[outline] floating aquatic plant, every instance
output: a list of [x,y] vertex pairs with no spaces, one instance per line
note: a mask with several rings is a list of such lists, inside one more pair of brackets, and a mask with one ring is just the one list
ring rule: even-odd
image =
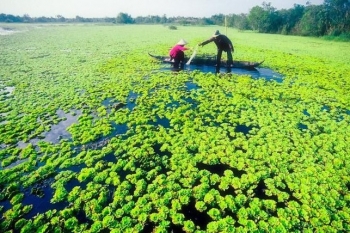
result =
[[[249,75],[220,75],[189,70],[172,73],[146,55],[150,47],[158,54],[166,54],[174,36],[163,32],[161,39],[157,36],[162,27],[152,25],[131,27],[89,25],[47,26],[39,30],[29,25],[28,37],[20,37],[15,34],[2,39],[0,70],[0,189],[0,231],[43,232],[107,232],[164,232],[179,230],[187,232],[252,232],[256,231],[279,232],[349,231],[349,142],[349,83],[345,76],[350,72],[349,64],[348,45],[343,43],[331,43],[315,38],[302,38],[260,34],[235,32],[234,38],[236,49],[235,60],[265,60],[263,67],[273,69],[283,75],[282,81],[253,78]],[[60,112],[78,114],[78,120],[66,129],[71,135],[54,143],[45,141],[43,134],[66,119]],[[185,27],[180,29],[195,44],[208,34],[209,27]],[[46,199],[62,208],[39,212],[39,203],[34,201],[28,205],[28,197]],[[212,54],[212,48],[206,46],[202,52]],[[5,87],[14,87],[14,92],[2,91]],[[143,44],[138,42],[142,31]]]

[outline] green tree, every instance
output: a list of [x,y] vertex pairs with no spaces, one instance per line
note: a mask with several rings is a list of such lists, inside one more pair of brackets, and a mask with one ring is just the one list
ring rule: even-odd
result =
[[23,18],[23,22],[27,23],[31,23],[32,22],[32,18],[27,14],[24,14],[22,18]]
[[162,24],[166,24],[167,22],[167,18],[165,14],[160,18],[160,23]]
[[61,15],[57,15],[56,17],[58,22],[65,22],[66,21],[65,17],[64,17]]
[[297,30],[299,35],[308,36],[321,36],[325,34],[326,30],[327,14],[324,7],[321,5],[312,5],[307,7],[305,13],[301,19],[297,27]]
[[211,19],[213,23],[213,24],[217,25],[224,26],[225,22],[225,15],[221,14],[218,14],[211,16],[210,20]]
[[123,12],[119,13],[117,17],[116,18],[116,23],[121,24],[132,24],[134,22],[132,17],[126,13],[121,13]]
[[204,18],[206,17],[202,18],[198,21],[200,25],[212,25],[215,23],[211,20],[213,19],[208,18]]
[[350,1],[348,0],[325,0],[324,3],[328,17],[327,24],[327,28],[328,34],[338,35],[342,33],[350,33]]
[[282,28],[281,33],[284,34],[294,34],[295,32],[295,27],[299,22],[303,16],[305,10],[305,6],[297,4],[294,4],[294,7],[290,9],[283,9],[279,11],[280,16],[282,20]]
[[257,30],[259,32],[264,32],[265,25],[267,21],[268,15],[261,6],[254,6],[250,11],[248,17],[250,24],[253,30]]
[[262,7],[260,6],[256,6],[251,9],[249,13],[248,18],[253,29],[253,30],[257,30],[258,32],[269,33],[275,33],[279,31],[282,27],[282,21],[280,16],[278,12],[270,3],[263,2]]
[[249,20],[247,14],[243,14],[243,13],[239,15],[232,15],[233,19],[233,23],[232,27],[239,28],[237,29],[244,30],[251,30],[252,28],[249,22]]

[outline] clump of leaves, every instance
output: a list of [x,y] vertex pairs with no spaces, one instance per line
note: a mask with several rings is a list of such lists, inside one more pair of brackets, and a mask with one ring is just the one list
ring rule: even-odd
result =
[[173,25],[171,25],[167,27],[171,30],[177,30],[177,27]]

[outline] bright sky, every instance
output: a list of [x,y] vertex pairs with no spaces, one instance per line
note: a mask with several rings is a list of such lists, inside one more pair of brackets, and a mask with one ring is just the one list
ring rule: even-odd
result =
[[[209,17],[216,14],[233,14],[248,13],[251,8],[255,6],[262,6],[263,0],[175,0],[0,0],[0,13],[23,16],[25,13],[32,17],[37,17],[41,16],[50,17],[61,15],[67,18],[74,18],[75,16],[88,17],[115,17],[121,12],[129,14],[133,17],[153,15],[163,16],[164,14],[168,17],[178,16],[193,17]],[[265,0],[265,2],[269,2],[278,10],[283,8],[287,9],[291,8],[296,4],[306,5],[307,0]],[[324,0],[309,0],[310,3],[316,5],[323,4]]]

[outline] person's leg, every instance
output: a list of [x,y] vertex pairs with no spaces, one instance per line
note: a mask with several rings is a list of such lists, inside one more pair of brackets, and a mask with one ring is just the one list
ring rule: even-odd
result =
[[180,60],[179,59],[175,57],[174,59],[173,68],[178,69],[179,67]]
[[221,62],[222,50],[220,49],[218,49],[217,53],[216,68],[216,73],[219,73],[220,71]]
[[180,65],[180,69],[184,69],[185,60],[185,56],[183,51],[179,52]]
[[178,69],[181,62],[181,66],[183,66],[184,60],[184,53],[185,52],[181,51],[177,53],[174,59],[174,68]]
[[228,73],[231,72],[231,67],[233,63],[233,59],[231,50],[228,50],[227,53],[227,71]]

